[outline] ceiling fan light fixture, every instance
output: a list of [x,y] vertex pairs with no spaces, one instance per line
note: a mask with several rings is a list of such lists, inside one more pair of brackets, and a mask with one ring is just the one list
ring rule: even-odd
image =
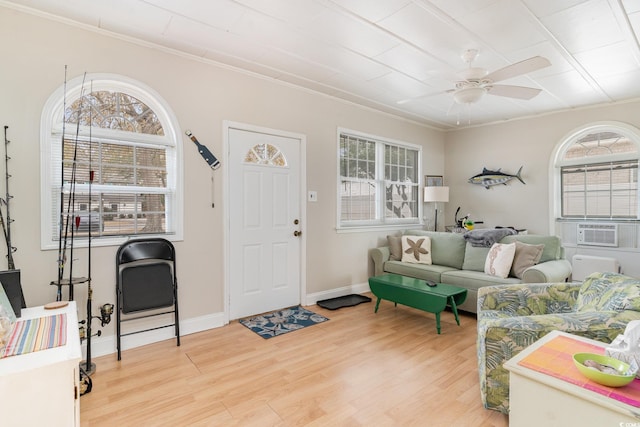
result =
[[480,100],[486,92],[486,89],[482,87],[469,87],[456,90],[453,95],[454,101],[459,104],[469,104],[474,103]]

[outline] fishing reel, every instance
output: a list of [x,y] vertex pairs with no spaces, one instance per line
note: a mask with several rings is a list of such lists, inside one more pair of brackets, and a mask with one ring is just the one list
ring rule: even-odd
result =
[[114,308],[114,305],[109,303],[104,303],[100,308],[100,314],[101,326],[105,327],[104,326],[110,323]]
[[[100,308],[100,316],[92,316],[91,320],[95,319],[99,319],[102,327],[103,327],[111,322],[111,318],[114,309],[114,305],[109,303],[104,303]],[[83,320],[78,323],[81,325],[79,328],[80,339],[82,340],[86,339],[87,334],[85,325],[87,324],[87,320]],[[91,336],[101,336],[101,331],[99,330]]]
[[[79,332],[80,340],[82,341],[86,339],[87,337],[87,329],[85,325],[88,322],[85,320],[79,321],[80,326],[79,327]],[[101,330],[98,330],[96,333],[91,335],[92,336],[101,336]]]

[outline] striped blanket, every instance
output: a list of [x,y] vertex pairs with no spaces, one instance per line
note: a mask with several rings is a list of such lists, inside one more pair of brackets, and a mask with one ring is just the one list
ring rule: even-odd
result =
[[18,320],[15,324],[13,330],[10,335],[2,357],[6,357],[28,353],[65,345],[67,337],[67,321],[66,314],[58,314],[45,317],[25,320]]

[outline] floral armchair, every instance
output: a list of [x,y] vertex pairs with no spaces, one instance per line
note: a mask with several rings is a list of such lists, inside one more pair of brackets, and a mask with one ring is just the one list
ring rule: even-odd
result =
[[632,320],[640,319],[640,279],[613,273],[592,273],[583,283],[527,284],[493,286],[481,288],[478,294],[478,330],[477,345],[481,396],[485,408],[509,413],[509,372],[502,366],[505,362],[554,329],[608,343],[624,332],[627,323]]

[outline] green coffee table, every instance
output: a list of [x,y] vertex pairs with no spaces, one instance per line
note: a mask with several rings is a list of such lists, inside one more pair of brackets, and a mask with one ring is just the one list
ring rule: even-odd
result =
[[447,306],[451,307],[458,325],[460,325],[457,306],[463,303],[467,296],[467,290],[456,286],[440,283],[433,287],[428,286],[426,281],[395,274],[387,274],[369,278],[369,285],[372,292],[377,298],[374,312],[377,313],[381,299],[401,304],[435,314],[437,331],[441,334],[440,314]]

